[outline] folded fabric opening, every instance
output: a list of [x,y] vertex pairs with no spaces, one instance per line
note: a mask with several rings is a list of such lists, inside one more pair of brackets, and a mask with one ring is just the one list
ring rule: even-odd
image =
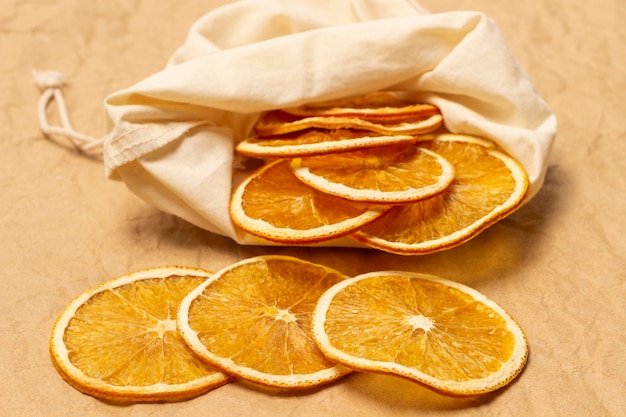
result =
[[[410,1],[295,1],[263,0],[235,2],[209,12],[193,25],[186,40],[163,70],[107,98],[105,105],[111,128],[103,148],[106,174],[125,183],[131,191],[150,204],[211,232],[227,236],[242,244],[270,244],[237,229],[229,218],[228,207],[231,191],[241,172],[234,154],[234,145],[249,135],[257,118],[266,111],[383,90],[402,90],[411,93],[417,100],[439,106],[449,132],[476,135],[492,139],[524,165],[531,183],[530,198],[541,188],[557,126],[554,114],[536,91],[530,78],[515,58],[494,21],[479,12],[456,12],[429,14],[417,3]],[[328,245],[355,246],[346,240],[330,241]]]

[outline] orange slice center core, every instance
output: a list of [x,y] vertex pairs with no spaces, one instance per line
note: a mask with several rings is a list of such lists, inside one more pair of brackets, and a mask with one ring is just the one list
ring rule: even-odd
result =
[[158,337],[163,338],[166,332],[171,331],[176,333],[177,329],[176,321],[171,319],[167,319],[165,320],[159,320],[157,324],[156,325],[156,330],[158,334]]
[[287,309],[281,309],[275,306],[267,306],[265,309],[265,313],[276,321],[281,320],[287,323],[296,322],[297,320],[296,316]]
[[431,330],[434,326],[434,322],[432,319],[420,314],[415,315],[407,316],[407,321],[410,326],[412,326],[414,330],[422,330],[423,332],[427,332]]

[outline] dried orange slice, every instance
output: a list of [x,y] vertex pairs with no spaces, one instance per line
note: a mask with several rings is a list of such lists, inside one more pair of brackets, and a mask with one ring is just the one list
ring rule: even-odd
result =
[[493,142],[467,135],[443,134],[421,142],[420,146],[435,152],[451,162],[455,169],[455,177],[450,186],[441,193],[430,198],[413,203],[395,206],[379,219],[365,226],[350,236],[365,244],[386,251],[399,254],[425,254],[456,246],[470,239],[491,225],[513,212],[521,206],[528,192],[529,184],[526,172],[518,162],[495,146]]
[[216,273],[213,277],[190,293],[181,303],[179,315],[179,328],[188,345],[200,356],[209,362],[242,379],[267,386],[285,388],[308,388],[333,381],[349,373],[350,369],[337,365],[326,358],[317,347],[311,338],[310,317],[320,294],[332,285],[346,278],[343,274],[324,266],[285,256],[262,256],[238,262]]
[[266,164],[248,176],[233,192],[229,206],[230,217],[237,226],[251,234],[273,242],[298,244],[319,242],[346,235],[381,216],[389,207],[358,203],[322,193],[303,183],[295,177],[289,165],[289,161],[280,159]]
[[429,116],[440,113],[438,108],[432,104],[416,103],[408,98],[406,93],[397,91],[378,91],[356,96],[306,104],[298,107],[282,109],[287,113],[299,116],[312,116],[357,117],[368,120],[394,120]]
[[432,132],[442,125],[443,119],[442,115],[438,113],[395,121],[370,121],[360,117],[352,116],[335,117],[319,116],[302,117],[294,116],[279,110],[267,112],[258,120],[255,126],[256,133],[260,137],[269,137],[291,133],[313,128],[329,130],[346,129],[353,129],[370,131],[383,135],[417,135]]
[[375,133],[358,130],[339,129],[337,130],[307,130],[281,136],[265,138],[251,137],[240,142],[236,145],[236,149],[240,154],[257,158],[282,157],[289,157],[319,155],[338,152],[399,144],[411,144],[418,139],[412,135],[379,135]]
[[176,329],[176,316],[178,305],[184,296],[211,276],[210,272],[201,269],[177,267],[163,267],[138,271],[107,282],[100,286],[85,292],[70,303],[58,318],[54,326],[50,342],[50,351],[55,366],[65,380],[82,392],[102,399],[119,402],[156,402],[185,400],[204,393],[231,380],[229,376],[206,364],[189,349]]
[[528,353],[527,341],[519,325],[497,304],[480,293],[459,283],[428,275],[406,272],[385,271],[365,274],[339,282],[326,291],[319,299],[312,321],[314,338],[325,355],[331,359],[357,370],[395,374],[421,383],[441,393],[458,396],[475,395],[493,391],[506,385],[516,377],[525,365]]
[[454,168],[448,161],[432,151],[414,146],[400,146],[396,145],[370,149],[293,159],[290,164],[295,175],[303,182],[325,193],[357,201],[385,203],[403,203],[415,201],[430,197],[443,191],[454,179]]

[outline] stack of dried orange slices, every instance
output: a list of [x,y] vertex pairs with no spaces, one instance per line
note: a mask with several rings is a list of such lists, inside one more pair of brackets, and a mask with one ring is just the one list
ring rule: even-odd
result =
[[520,207],[529,189],[527,174],[520,164],[491,141],[473,136],[446,133],[434,134],[442,125],[443,118],[436,106],[412,102],[401,92],[377,92],[361,96],[268,112],[262,116],[255,126],[256,135],[238,143],[235,150],[245,156],[267,160],[261,167],[247,176],[233,191],[229,212],[234,223],[248,233],[280,244],[310,244],[346,236],[378,249],[399,254],[426,254],[461,244]]
[[384,271],[349,277],[326,266],[287,256],[265,255],[239,261],[213,274],[197,268],[165,267],[143,270],[110,281],[79,296],[66,307],[54,325],[49,345],[53,362],[63,377],[78,390],[102,399],[119,402],[156,402],[185,400],[201,394],[235,379],[285,390],[311,388],[332,382],[354,371],[387,373],[407,378],[443,394],[458,396],[478,395],[496,390],[510,383],[525,365],[528,353],[527,341],[520,327],[500,306],[471,288],[442,278],[410,272]]

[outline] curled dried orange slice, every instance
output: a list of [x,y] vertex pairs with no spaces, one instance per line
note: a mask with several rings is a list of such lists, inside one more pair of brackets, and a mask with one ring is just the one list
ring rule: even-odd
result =
[[371,149],[302,158],[294,158],[291,163],[294,174],[303,182],[323,192],[356,201],[387,203],[405,203],[424,199],[444,191],[454,178],[454,167],[445,159],[431,151],[417,146],[396,145]]
[[378,91],[356,96],[306,104],[298,107],[287,108],[283,111],[293,115],[310,117],[314,116],[357,117],[367,120],[394,120],[420,117],[425,118],[439,113],[439,109],[432,104],[416,103],[408,98],[406,92],[392,91]]
[[497,148],[493,142],[467,135],[442,134],[420,142],[420,146],[439,154],[453,165],[455,170],[455,178],[447,189],[431,198],[412,203],[395,206],[379,219],[363,227],[351,236],[365,244],[386,251],[399,254],[425,254],[456,246],[468,240],[521,206],[528,191],[529,183],[526,172],[518,162],[501,150]]
[[371,121],[355,116],[332,117],[322,116],[298,117],[278,110],[269,112],[260,118],[255,127],[256,132],[259,137],[268,137],[296,132],[308,129],[323,129],[327,130],[348,129],[364,130],[377,133],[381,135],[416,135],[431,132],[440,127],[443,121],[441,114],[437,113],[431,115],[408,118],[400,120],[380,121]]
[[280,158],[301,156],[322,155],[338,152],[399,144],[409,144],[415,142],[417,138],[411,135],[395,135],[391,136],[381,135],[369,132],[342,129],[331,131],[309,130],[272,138],[264,138],[252,137],[238,143],[236,149],[239,153],[250,157],[261,158],[280,157]]

